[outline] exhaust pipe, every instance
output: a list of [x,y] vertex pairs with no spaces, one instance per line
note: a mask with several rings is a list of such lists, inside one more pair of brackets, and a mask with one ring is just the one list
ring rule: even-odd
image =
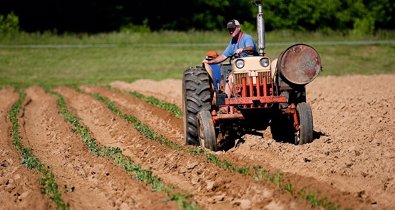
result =
[[257,21],[257,25],[258,49],[258,53],[260,56],[264,56],[265,42],[265,31],[264,20],[263,15],[262,4],[260,1],[256,1],[255,3],[258,7]]

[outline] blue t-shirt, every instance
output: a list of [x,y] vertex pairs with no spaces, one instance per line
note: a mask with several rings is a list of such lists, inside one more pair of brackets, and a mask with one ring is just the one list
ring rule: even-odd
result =
[[[232,38],[229,43],[227,47],[223,53],[226,57],[229,57],[233,55],[237,49],[241,48],[245,48],[251,46],[253,46],[254,51],[256,52],[256,46],[254,41],[251,35],[242,33],[240,38]],[[244,57],[250,55],[246,53],[241,53],[238,57]]]

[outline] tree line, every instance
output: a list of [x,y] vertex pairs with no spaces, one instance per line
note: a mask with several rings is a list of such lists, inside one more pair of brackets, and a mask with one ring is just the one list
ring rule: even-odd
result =
[[[255,28],[257,9],[251,0],[195,0],[185,1],[179,0],[159,1],[135,0],[131,1],[125,0],[38,0],[34,1],[20,0],[1,0],[0,5],[0,27],[10,21],[17,19],[20,30],[28,32],[37,32],[50,31],[58,33],[77,32],[84,32],[93,33],[125,30],[140,31],[151,31],[170,30],[179,31],[202,30],[222,30],[229,19],[238,19],[246,27]],[[395,0],[263,0],[263,7],[266,30],[273,30],[286,29],[304,31],[338,31],[353,30],[359,33],[372,33],[378,30],[395,28]]]

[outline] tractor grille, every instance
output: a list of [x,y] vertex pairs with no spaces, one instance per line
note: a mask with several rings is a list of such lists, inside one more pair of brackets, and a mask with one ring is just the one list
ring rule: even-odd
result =
[[[267,84],[271,84],[271,73],[270,71],[266,71],[264,72],[258,72],[258,74],[257,78],[259,78],[260,84],[264,84],[263,83],[265,79]],[[251,78],[252,80],[253,76],[249,77],[248,74],[249,73],[236,73],[234,74],[235,84],[242,84],[242,78],[245,77],[248,79],[246,81],[248,85],[249,84]],[[254,83],[255,85],[255,80]]]
[[273,95],[273,91],[271,79],[271,71],[255,72],[254,71],[250,72],[234,73],[234,82],[235,92],[238,96],[245,97],[259,97],[263,96],[264,97]]

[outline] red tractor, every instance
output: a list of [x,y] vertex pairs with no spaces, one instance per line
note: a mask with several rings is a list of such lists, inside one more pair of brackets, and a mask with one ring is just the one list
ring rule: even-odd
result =
[[298,145],[313,142],[313,118],[311,109],[306,100],[305,86],[316,78],[321,70],[321,61],[318,52],[308,44],[294,44],[283,51],[277,59],[272,60],[265,55],[265,35],[262,3],[257,3],[258,9],[257,19],[258,39],[258,56],[251,56],[240,58],[230,57],[229,63],[216,64],[217,66],[205,64],[201,66],[191,67],[184,71],[183,86],[184,139],[187,145],[200,145],[213,151],[218,150],[222,144],[231,138],[231,132],[239,130],[247,130],[251,128],[266,128],[270,126],[273,139],[280,141],[291,141]]

